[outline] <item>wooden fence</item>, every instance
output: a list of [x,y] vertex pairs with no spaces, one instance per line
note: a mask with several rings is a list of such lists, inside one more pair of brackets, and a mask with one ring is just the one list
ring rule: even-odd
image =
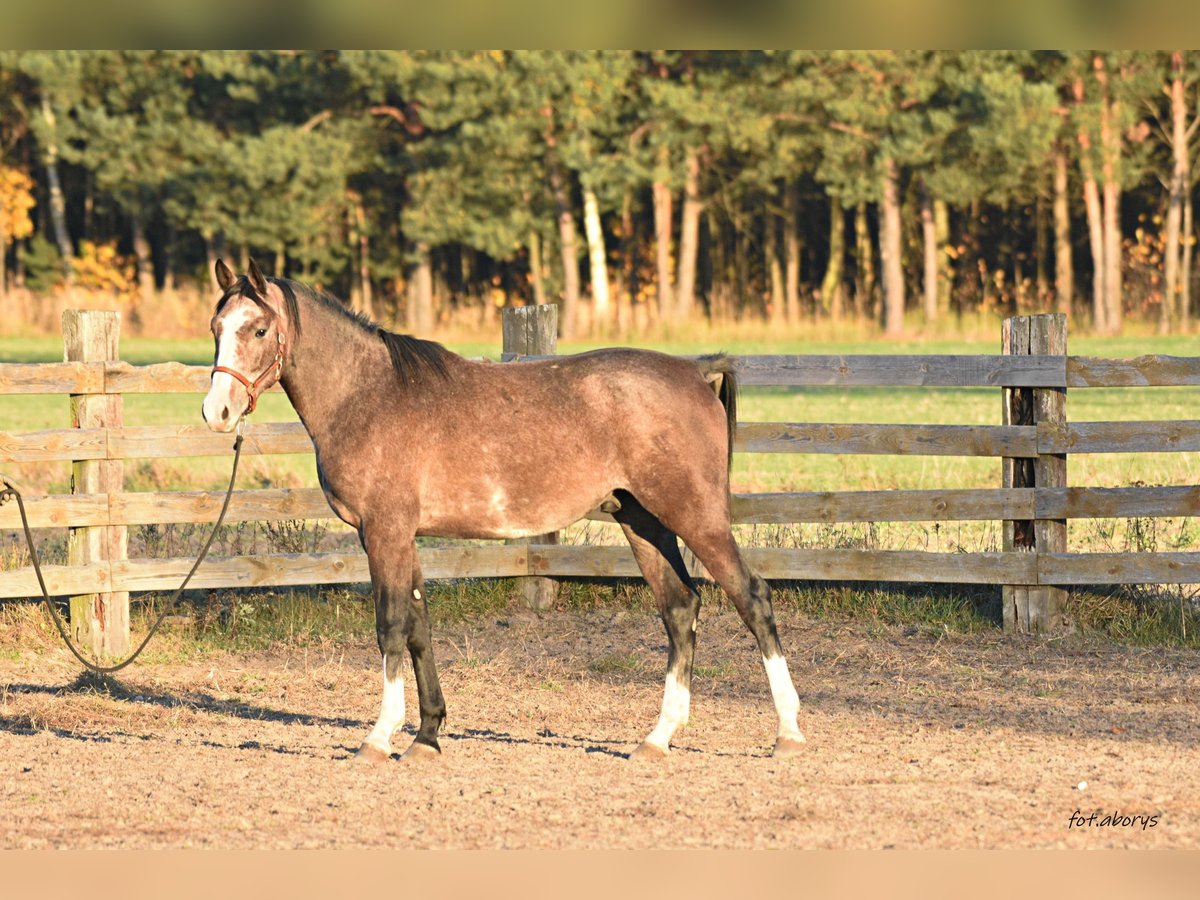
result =
[[[1116,360],[1065,355],[1065,321],[1059,315],[1009,319],[1004,326],[1004,354],[963,356],[871,355],[744,356],[735,363],[741,386],[992,387],[1004,392],[1004,421],[995,425],[901,425],[741,422],[735,435],[737,452],[984,456],[1004,459],[1002,484],[996,488],[774,493],[734,496],[735,523],[823,523],[990,520],[1003,522],[1003,549],[995,552],[955,553],[891,550],[745,548],[750,564],[769,579],[1002,584],[1006,627],[1021,630],[1053,629],[1060,623],[1063,589],[1072,585],[1115,583],[1200,583],[1200,552],[1067,553],[1065,540],[1067,519],[1194,516],[1200,508],[1200,486],[1097,488],[1065,484],[1067,454],[1200,451],[1200,421],[1068,422],[1065,412],[1068,389],[1200,385],[1200,358],[1151,356]],[[0,433],[0,466],[10,462],[72,461],[75,494],[26,497],[32,526],[71,528],[69,565],[45,567],[51,593],[73,597],[73,615],[98,648],[117,653],[127,640],[127,593],[175,589],[191,564],[191,559],[127,559],[124,533],[129,525],[213,522],[223,491],[130,492],[123,489],[123,460],[231,454],[231,437],[212,433],[203,424],[126,426],[121,421],[121,395],[146,392],[205,392],[210,369],[173,363],[137,367],[118,360],[114,314],[70,312],[64,316],[68,363],[0,365],[0,394],[70,394],[75,427],[21,434]],[[421,566],[427,578],[498,577],[626,577],[640,574],[627,547],[513,543],[421,548]],[[209,559],[199,569],[191,586],[206,588],[367,582],[366,558],[356,551]],[[230,507],[228,522],[331,518],[324,497],[318,489],[238,490]],[[311,442],[299,423],[253,423],[246,426],[245,454],[311,453]],[[38,593],[31,567],[0,572],[0,598],[31,597]],[[18,528],[15,505],[0,507],[0,529]]]

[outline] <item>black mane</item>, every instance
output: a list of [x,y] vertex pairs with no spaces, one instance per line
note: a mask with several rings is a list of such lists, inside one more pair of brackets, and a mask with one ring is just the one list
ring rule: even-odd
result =
[[[416,383],[425,372],[444,380],[449,377],[447,361],[453,354],[439,343],[385,330],[365,316],[349,309],[335,298],[301,283],[279,278],[268,278],[270,282],[279,288],[284,298],[288,318],[298,336],[301,332],[302,322],[297,294],[301,291],[312,300],[325,308],[340,314],[369,334],[377,335],[387,348],[393,368],[403,387]],[[219,299],[215,309],[217,315],[232,296],[245,295],[261,305],[264,301],[244,274]]]
[[349,309],[335,298],[305,285],[285,279],[271,278],[271,282],[279,287],[285,299],[289,316],[297,333],[300,333],[301,321],[296,290],[302,291],[313,301],[326,308],[341,314],[367,333],[377,335],[387,348],[393,368],[403,388],[418,382],[425,373],[444,380],[449,377],[447,361],[453,354],[439,343],[389,331],[382,328],[365,316]]

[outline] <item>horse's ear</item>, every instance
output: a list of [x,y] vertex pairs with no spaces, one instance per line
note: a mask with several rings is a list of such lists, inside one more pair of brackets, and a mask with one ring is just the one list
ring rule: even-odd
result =
[[265,298],[268,294],[267,282],[256,262],[251,258],[249,265],[248,275],[251,285],[259,295]]
[[222,259],[218,259],[215,265],[215,274],[217,282],[222,291],[226,291],[235,283],[236,279],[235,275],[223,261]]

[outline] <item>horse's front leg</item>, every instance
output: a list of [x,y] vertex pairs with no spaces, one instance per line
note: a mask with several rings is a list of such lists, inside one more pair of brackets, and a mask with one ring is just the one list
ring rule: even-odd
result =
[[437,756],[441,753],[437,738],[446,714],[446,709],[436,669],[424,584],[414,546],[412,554],[411,626],[408,631],[407,644],[412,660],[417,685],[420,714],[420,726],[417,736],[404,755],[405,759]]
[[366,551],[372,583],[376,614],[377,639],[383,662],[383,690],[379,718],[356,754],[356,758],[364,762],[379,763],[387,761],[391,754],[391,738],[396,729],[403,725],[405,718],[405,702],[403,673],[404,655],[413,626],[412,577],[415,560],[415,547],[412,534],[396,530],[365,527],[359,533]]

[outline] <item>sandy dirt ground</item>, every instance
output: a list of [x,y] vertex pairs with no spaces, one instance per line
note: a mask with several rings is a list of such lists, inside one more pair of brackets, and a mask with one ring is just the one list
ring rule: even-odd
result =
[[43,647],[0,661],[0,848],[249,848],[801,848],[1180,847],[1200,844],[1199,661],[1195,653],[983,635],[946,635],[931,627],[896,628],[810,621],[782,610],[781,631],[800,693],[808,750],[799,759],[770,759],[776,718],[753,642],[730,610],[706,608],[701,625],[691,720],[665,762],[649,764],[625,758],[657,718],[666,654],[661,625],[648,613],[608,609],[538,615],[523,611],[441,631],[436,646],[450,712],[440,760],[407,763],[398,757],[411,738],[416,695],[408,678],[409,727],[384,766],[366,767],[349,760],[378,711],[380,667],[372,638],[345,647],[298,648],[170,665],[136,665],[106,692],[84,685],[64,651]]

